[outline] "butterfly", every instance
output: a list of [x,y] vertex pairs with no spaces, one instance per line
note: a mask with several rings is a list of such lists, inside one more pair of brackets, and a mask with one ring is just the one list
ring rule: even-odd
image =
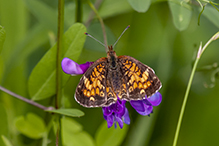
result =
[[128,101],[133,100],[142,100],[151,96],[157,92],[161,87],[161,83],[159,79],[155,74],[154,70],[148,66],[144,64],[132,57],[123,55],[124,56],[117,56],[112,46],[108,47],[107,57],[103,57],[95,61],[88,69],[81,78],[79,83],[76,89],[75,96],[76,101],[80,104],[85,107],[106,107],[117,102],[118,98]]

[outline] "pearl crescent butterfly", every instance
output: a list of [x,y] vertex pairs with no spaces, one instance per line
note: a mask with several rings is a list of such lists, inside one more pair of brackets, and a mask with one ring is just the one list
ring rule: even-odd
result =
[[88,69],[81,78],[79,83],[76,89],[75,96],[76,101],[83,106],[88,107],[105,107],[117,102],[118,98],[128,101],[133,100],[142,100],[151,96],[157,92],[161,87],[161,83],[159,79],[155,74],[154,70],[151,68],[132,57],[123,55],[124,56],[117,56],[112,46],[108,47],[107,57],[103,57],[95,61]]

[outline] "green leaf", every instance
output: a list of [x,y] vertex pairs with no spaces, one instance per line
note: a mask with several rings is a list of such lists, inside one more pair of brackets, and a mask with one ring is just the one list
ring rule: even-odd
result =
[[59,109],[55,110],[47,110],[47,112],[50,112],[59,114],[72,117],[80,117],[84,115],[84,112],[80,111],[82,110],[74,109]]
[[0,53],[3,47],[4,41],[5,41],[6,33],[3,27],[0,25]]
[[176,28],[180,31],[181,31],[185,30],[188,26],[190,22],[192,14],[191,6],[185,3],[181,3],[181,0],[174,0],[176,1],[171,2],[173,1],[168,1],[171,12],[173,19],[174,24]]
[[128,0],[129,3],[135,11],[140,12],[146,12],[150,6],[151,2],[151,0]]
[[15,125],[19,132],[30,138],[37,139],[42,138],[44,133],[46,132],[45,124],[42,118],[32,113],[28,113],[26,117],[22,116],[18,117],[15,121]]
[[[55,44],[43,57],[38,63],[34,69],[33,70],[29,78],[28,85],[30,95],[33,101],[34,100],[39,100],[47,98],[52,96],[55,95],[56,91],[56,74],[55,76],[56,70],[56,51],[57,46]],[[66,32],[63,37],[63,49],[62,51],[63,57],[67,57],[72,59],[75,61],[77,61],[80,55],[85,41],[86,35],[84,35],[84,32],[86,32],[86,29],[84,25],[79,23],[75,23],[77,24],[72,25]],[[65,84],[70,76],[62,72],[62,81],[63,85]]]
[[61,132],[62,140],[62,145],[67,146],[95,146],[94,141],[90,135],[86,132],[82,130],[82,126],[78,123],[72,119],[70,118],[64,117],[61,119],[62,133]]
[[3,141],[5,146],[13,146],[11,142],[7,139],[8,138],[3,135],[1,135]]
[[219,28],[219,13],[216,9],[211,6],[206,6],[204,10],[203,15],[212,22],[215,26]]
[[81,132],[83,129],[82,125],[77,122],[71,118],[65,117],[63,117],[62,120],[62,124],[65,124],[61,126],[67,129],[73,133]]
[[128,127],[125,123],[122,129],[119,128],[115,129],[114,127],[108,128],[107,127],[107,123],[105,120],[102,125],[101,125],[97,131],[95,139],[96,141],[97,146],[116,146],[121,145],[121,144],[125,137],[128,129]]

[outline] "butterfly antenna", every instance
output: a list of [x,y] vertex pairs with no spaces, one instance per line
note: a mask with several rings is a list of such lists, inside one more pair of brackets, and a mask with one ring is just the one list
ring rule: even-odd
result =
[[126,31],[130,26],[131,25],[128,25],[121,34],[115,43],[114,42],[113,49],[114,47],[117,43],[121,37]]
[[84,33],[84,34],[93,39],[105,47],[107,46],[95,38],[91,35],[87,33]]

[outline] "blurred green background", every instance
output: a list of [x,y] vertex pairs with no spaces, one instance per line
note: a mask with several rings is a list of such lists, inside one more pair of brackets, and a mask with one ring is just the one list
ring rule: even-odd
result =
[[[124,127],[122,134],[118,133],[118,137],[114,137],[118,143],[114,145],[132,146],[168,146],[172,145],[180,110],[192,67],[200,42],[204,44],[219,30],[219,13],[212,5],[208,4],[200,18],[200,25],[198,25],[198,19],[201,9],[197,1],[193,0],[183,1],[164,1],[154,0],[141,6],[142,1],[122,0],[102,0],[98,7],[98,12],[105,24],[108,40],[108,44],[113,44],[127,26],[131,26],[119,41],[115,48],[117,55],[128,55],[135,58],[154,69],[157,75],[160,79],[163,85],[160,91],[163,97],[163,101],[158,107],[154,107],[154,113],[149,117],[145,117],[140,115],[127,103],[131,121],[129,126]],[[28,89],[28,80],[33,69],[44,55],[54,44],[57,38],[58,4],[58,0],[0,0],[0,24],[6,32],[6,37],[0,55],[0,81],[2,86],[24,97],[31,99]],[[198,65],[198,70],[195,74],[188,100],[180,132],[177,146],[196,146],[219,145],[218,137],[219,135],[219,118],[218,114],[219,110],[219,83],[217,79],[218,74],[219,50],[219,41],[215,41],[207,48]],[[42,110],[27,104],[1,91],[0,96],[0,135],[5,138],[0,139],[0,145],[4,146],[3,139],[8,140],[14,146],[24,146],[28,145],[33,146],[40,145],[44,142],[54,146],[55,138],[55,134],[51,130],[45,135],[36,137],[32,137],[18,128],[16,122],[20,116],[25,116],[29,113],[33,113],[39,117],[45,124],[48,129],[53,115],[46,113]],[[101,108],[96,108],[90,109],[82,107],[74,100],[73,96],[77,85],[81,76],[72,76],[63,87],[62,106],[66,108],[78,108],[86,113],[83,117],[69,119],[77,124],[81,124],[81,128],[90,141],[89,145],[102,145],[98,142],[98,138],[109,139],[108,135],[100,135],[101,125],[104,121]],[[103,42],[102,30],[99,22],[96,17],[89,17],[92,11],[86,1],[65,0],[65,14],[64,29],[65,31],[78,20],[87,27],[87,32]],[[93,40],[87,37],[81,54],[77,62],[82,63],[89,61],[94,61],[101,57],[106,57],[105,48]],[[36,101],[46,106],[54,106],[54,96],[38,101]],[[207,88],[203,85],[209,85],[213,83],[210,79],[215,77],[214,88]],[[87,145],[79,141],[75,146]],[[76,18],[76,12],[80,12],[80,16]],[[68,124],[71,129],[75,125]],[[108,128],[103,126],[102,130]],[[116,128],[117,132],[122,130]],[[207,66],[207,70],[202,68]],[[87,21],[92,18],[90,23]]]

